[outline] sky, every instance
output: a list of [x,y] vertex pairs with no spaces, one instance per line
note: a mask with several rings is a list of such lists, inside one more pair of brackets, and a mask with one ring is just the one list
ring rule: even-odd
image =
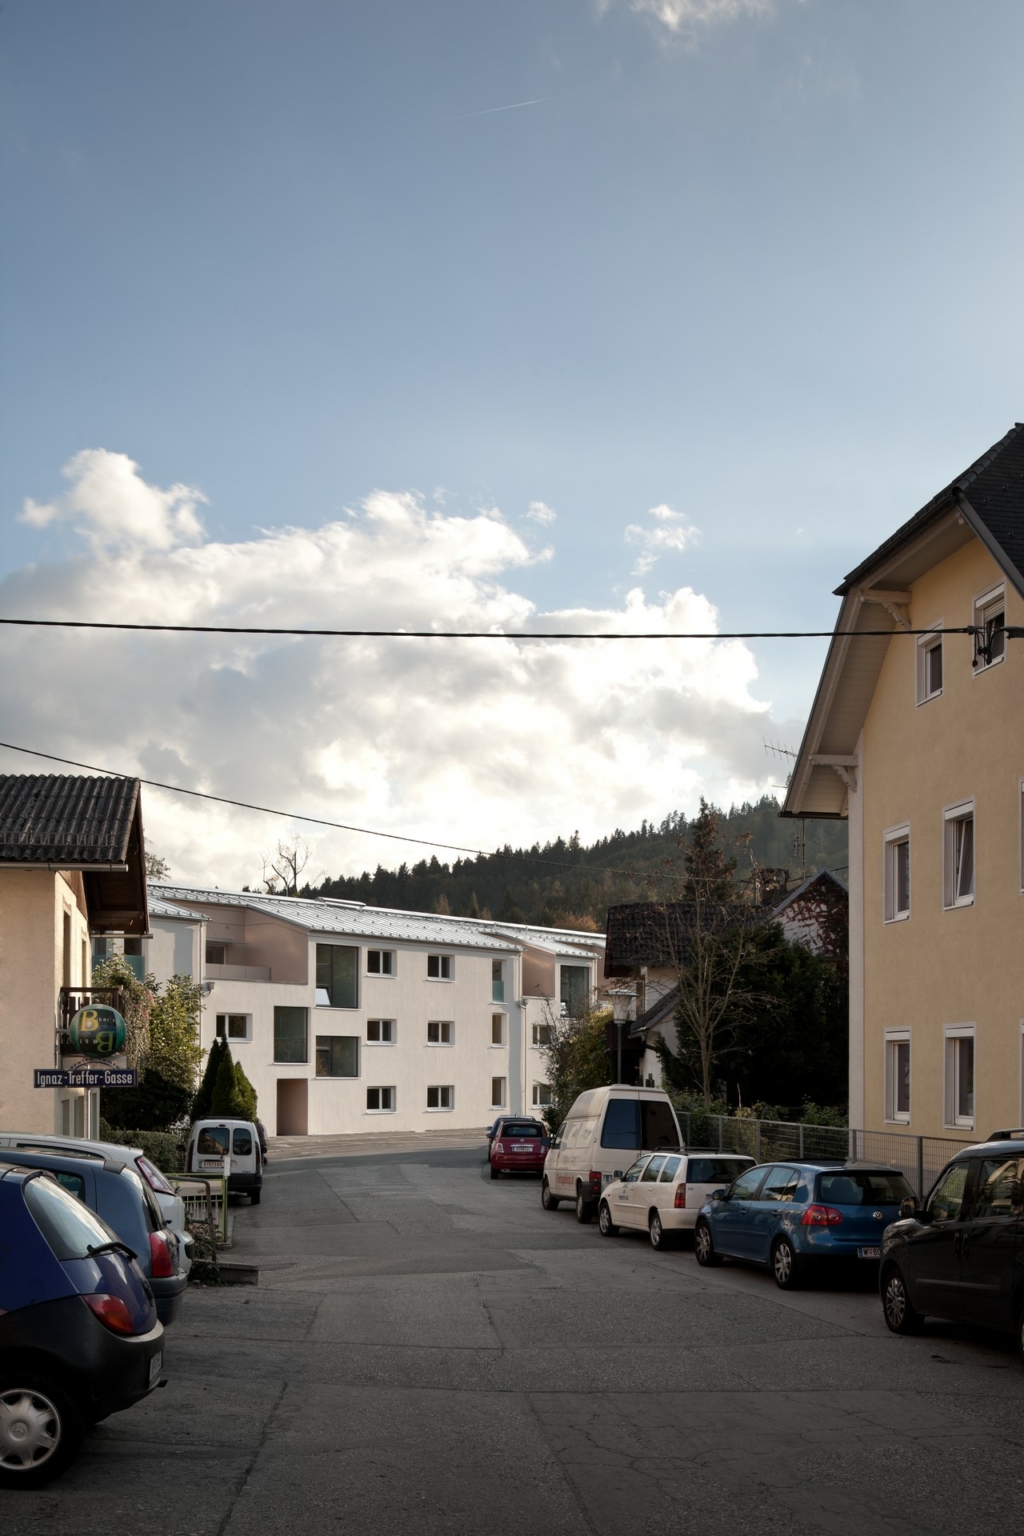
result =
[[[6,0],[0,12],[0,615],[344,627],[644,630],[829,629],[841,576],[1020,418],[1021,69],[1024,7],[1005,0],[446,0],[184,0],[169,7],[114,0]],[[727,804],[768,791],[786,772],[763,741],[797,746],[821,667],[825,642],[250,641],[0,631],[2,739],[103,766],[385,831],[486,848],[579,832],[586,839],[710,799]],[[259,878],[262,854],[301,828],[152,791],[143,797],[148,836],[178,879],[233,885]],[[413,845],[309,829],[314,872],[346,872],[421,856]],[[0,772],[51,771],[53,765],[0,749]]]

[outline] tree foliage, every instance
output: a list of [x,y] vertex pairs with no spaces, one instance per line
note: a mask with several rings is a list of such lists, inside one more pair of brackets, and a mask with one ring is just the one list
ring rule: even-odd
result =
[[150,1053],[150,1018],[155,996],[151,977],[144,982],[138,979],[123,953],[114,953],[94,966],[92,980],[93,986],[118,988],[121,993],[123,1015],[127,1026],[126,1055],[128,1065],[142,1073],[148,1065]]
[[223,1042],[223,1050],[219,1056],[215,1075],[213,1079],[209,1114],[213,1116],[254,1121],[256,1117],[257,1103],[256,1094],[240,1063],[234,1063],[228,1044]]
[[542,1049],[546,1062],[552,1101],[544,1110],[544,1119],[553,1131],[562,1123],[575,1099],[585,1090],[606,1085],[614,1081],[613,1063],[607,1047],[607,1026],[611,1019],[611,1009],[597,1009],[589,998],[576,1017],[557,1017],[549,1010],[547,1026],[548,1042]]
[[210,1048],[203,1076],[192,1103],[192,1119],[193,1123],[201,1119],[208,1118],[212,1112],[213,1091],[222,1058],[228,1050],[227,1042],[218,1037],[213,1042]]

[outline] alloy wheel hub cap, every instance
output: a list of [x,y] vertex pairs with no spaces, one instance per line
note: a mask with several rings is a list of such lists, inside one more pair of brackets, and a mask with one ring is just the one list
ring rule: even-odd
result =
[[44,1398],[35,1393],[14,1390],[4,1394],[0,1399],[0,1466],[15,1470],[32,1468],[49,1458],[57,1446],[60,1432],[59,1418],[52,1405]]

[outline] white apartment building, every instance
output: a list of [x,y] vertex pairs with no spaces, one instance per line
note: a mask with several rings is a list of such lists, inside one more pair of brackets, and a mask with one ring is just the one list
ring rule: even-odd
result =
[[358,903],[151,884],[149,937],[144,940],[144,965],[161,983],[177,972],[195,976],[204,985],[203,1044],[207,1050],[218,1033],[226,1038],[257,1092],[260,1117],[271,1135],[319,1134],[391,1129],[481,1128],[502,1111],[539,1113],[549,1097],[543,1048],[551,1022],[590,996],[599,983],[604,935],[379,908]]

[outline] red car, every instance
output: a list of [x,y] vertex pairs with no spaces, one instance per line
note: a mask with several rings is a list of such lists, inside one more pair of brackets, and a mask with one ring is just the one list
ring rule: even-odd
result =
[[520,1117],[501,1118],[492,1126],[489,1155],[491,1179],[497,1179],[503,1170],[541,1172],[549,1146],[548,1130],[541,1122]]

